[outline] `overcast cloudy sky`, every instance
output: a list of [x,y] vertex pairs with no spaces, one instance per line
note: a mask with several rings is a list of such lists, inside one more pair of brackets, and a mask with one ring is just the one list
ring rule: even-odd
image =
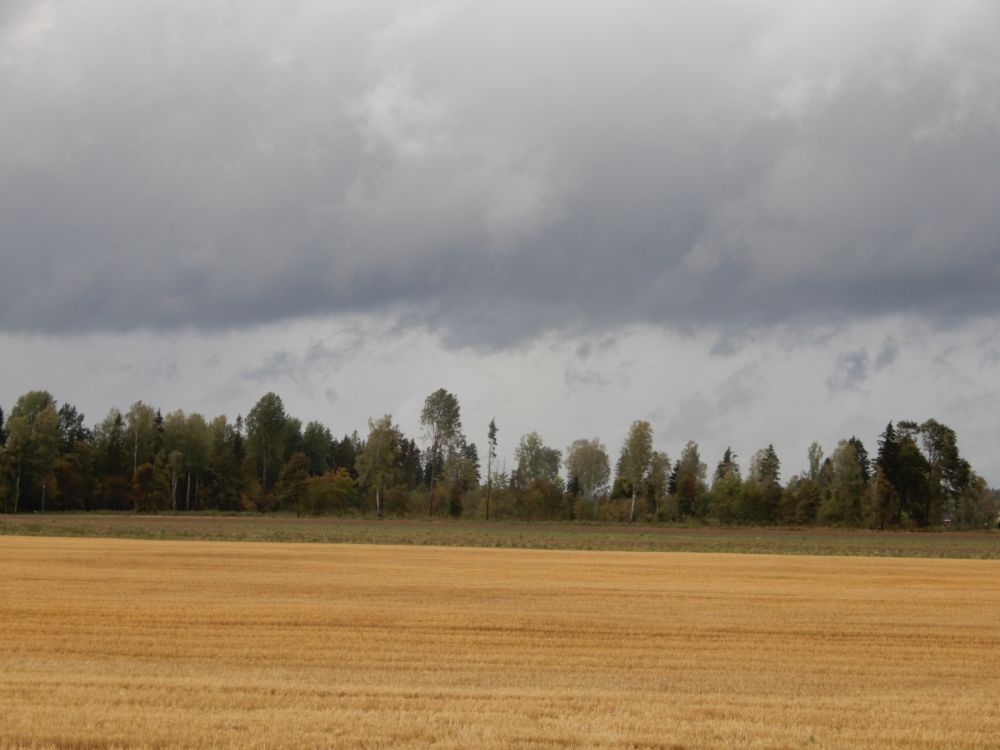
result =
[[0,0],[0,404],[7,410],[26,389],[45,388],[82,409],[91,422],[140,398],[162,408],[244,415],[262,393],[274,389],[301,420],[320,419],[338,433],[364,428],[367,417],[389,412],[413,435],[424,396],[441,386],[458,394],[469,439],[482,443],[490,417],[497,417],[503,456],[531,429],[560,449],[577,437],[600,436],[615,454],[632,420],[650,419],[660,447],[675,457],[690,437],[713,467],[728,443],[744,458],[774,442],[788,477],[804,467],[806,446],[816,438],[828,451],[854,433],[870,447],[888,419],[935,417],[958,430],[962,451],[994,485],[1000,482],[1000,15],[996,0],[690,0],[401,1]]

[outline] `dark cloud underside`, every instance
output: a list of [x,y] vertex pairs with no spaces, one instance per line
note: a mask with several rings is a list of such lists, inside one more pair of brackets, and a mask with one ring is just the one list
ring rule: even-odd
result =
[[[949,319],[997,314],[1000,274],[1000,65],[1000,6],[983,0],[948,9],[939,3],[873,2],[859,10],[836,3],[545,3],[298,3],[285,6],[97,0],[88,4],[23,2],[0,6],[0,254],[0,326],[11,332],[243,327],[300,315],[373,311],[398,315],[402,323],[431,324],[452,342],[502,346],[550,329],[585,329],[622,323],[733,327],[902,313]],[[839,387],[849,387],[864,374],[846,359]]]

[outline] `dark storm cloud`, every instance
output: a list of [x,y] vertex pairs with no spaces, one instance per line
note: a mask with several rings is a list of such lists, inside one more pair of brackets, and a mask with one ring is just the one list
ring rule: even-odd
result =
[[[406,325],[430,325],[452,343],[502,347],[555,328],[570,333],[630,323],[738,331],[778,322],[812,324],[895,312],[949,320],[997,314],[1000,272],[1000,76],[1000,6],[986,0],[953,5],[881,0],[858,9],[831,2],[613,3],[302,2],[288,5],[99,1],[82,4],[27,2],[0,5],[0,253],[0,327],[11,332],[243,327],[296,316],[351,312],[385,312]],[[720,354],[736,345],[722,333]]]

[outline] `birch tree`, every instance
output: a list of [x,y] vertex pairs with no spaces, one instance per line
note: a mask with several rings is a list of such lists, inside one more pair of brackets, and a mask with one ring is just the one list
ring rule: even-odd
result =
[[428,498],[428,514],[432,516],[435,484],[435,466],[443,463],[444,458],[453,451],[461,437],[461,428],[460,407],[456,396],[442,388],[427,396],[421,415],[421,424],[424,428],[426,437],[429,443],[429,456],[430,474]]
[[629,517],[629,523],[633,522],[635,517],[635,505],[638,492],[648,474],[653,454],[653,431],[649,421],[637,420],[632,425],[623,445],[618,465],[619,476],[628,483],[631,489],[631,497]]
[[361,482],[370,486],[375,490],[377,516],[381,520],[384,516],[384,508],[383,497],[385,488],[390,485],[398,473],[401,461],[401,445],[403,438],[402,432],[392,421],[391,415],[387,414],[377,420],[368,419],[369,434],[356,461],[356,466]]

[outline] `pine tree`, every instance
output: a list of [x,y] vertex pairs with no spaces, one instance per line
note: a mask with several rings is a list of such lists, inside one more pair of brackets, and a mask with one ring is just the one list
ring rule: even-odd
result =
[[737,455],[732,451],[731,447],[727,447],[726,451],[717,466],[714,477],[716,481],[732,476],[740,477],[740,469],[737,460]]
[[[901,442],[891,420],[879,438],[879,446],[875,464],[875,470],[879,485],[875,490],[883,498],[895,497],[895,501],[892,505],[894,511],[885,522],[894,526],[899,523],[901,506],[899,496],[900,460]],[[880,506],[881,501],[877,501],[875,506]],[[884,525],[880,521],[880,529]]]
[[498,430],[496,426],[495,417],[491,419],[488,430],[487,480],[486,515],[486,520],[490,519],[490,508],[492,496],[492,471],[493,463],[496,459],[497,437]]

